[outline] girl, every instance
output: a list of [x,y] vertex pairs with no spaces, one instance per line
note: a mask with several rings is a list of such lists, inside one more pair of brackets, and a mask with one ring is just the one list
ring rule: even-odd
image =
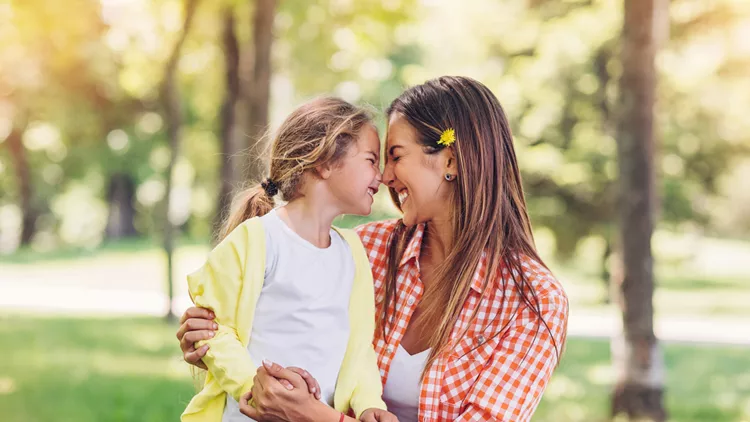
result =
[[[268,358],[281,365],[305,368],[318,381],[308,394],[306,385],[292,382],[286,384],[287,388],[306,386],[302,398],[307,413],[314,412],[327,420],[345,420],[345,413],[352,409],[362,420],[397,421],[385,409],[376,358],[372,345],[374,329],[374,295],[369,260],[355,232],[331,228],[332,220],[343,213],[369,215],[381,178],[379,167],[379,137],[367,114],[361,109],[336,98],[323,98],[308,103],[295,110],[281,126],[273,144],[269,178],[245,193],[227,220],[220,244],[211,252],[205,265],[187,278],[193,303],[213,311],[219,330],[200,346],[206,353],[202,360],[209,371],[204,387],[191,401],[182,416],[183,421],[232,421],[249,420],[239,412],[238,398],[244,393],[258,386],[256,364]],[[274,210],[274,196],[279,192],[287,204]],[[293,421],[299,418],[292,412],[284,415]]]
[[[387,111],[388,127],[383,181],[403,215],[402,219],[368,223],[356,229],[369,255],[375,282],[377,328],[374,341],[384,390],[383,399],[402,422],[486,421],[529,422],[562,353],[565,342],[569,304],[564,290],[536,252],[509,123],[497,98],[486,86],[470,78],[445,76],[411,88],[395,99]],[[205,309],[187,309],[179,333],[186,362],[196,362],[204,352],[188,343],[208,336],[211,320]],[[254,399],[267,400],[257,419],[263,419],[278,409],[303,408],[282,396],[268,397],[262,389],[252,388]],[[272,371],[259,373],[259,382],[272,388],[289,375],[274,367]],[[326,420],[311,418],[282,419],[295,422]]]

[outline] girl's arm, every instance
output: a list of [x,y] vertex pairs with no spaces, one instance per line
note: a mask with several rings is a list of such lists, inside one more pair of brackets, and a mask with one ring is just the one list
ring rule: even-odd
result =
[[556,346],[561,351],[564,343],[568,316],[568,301],[564,295],[555,295],[551,297],[540,298],[542,310],[542,317],[551,330],[551,334],[532,312],[524,310],[515,321],[499,344],[486,368],[481,372],[474,386],[464,402],[466,406],[461,414],[455,421],[471,421],[528,422],[539,402],[558,361]]
[[245,262],[250,244],[250,236],[247,225],[242,225],[231,233],[211,252],[205,265],[194,273],[187,276],[190,295],[195,305],[212,311],[215,316],[213,322],[217,324],[217,330],[210,332],[208,340],[199,341],[195,345],[196,349],[203,350],[208,346],[202,360],[210,373],[222,389],[236,399],[252,388],[252,380],[256,373],[256,366],[251,360],[245,346],[242,344],[237,321],[241,297],[246,297],[249,292],[242,290],[255,288],[254,284],[258,284],[258,290],[263,283],[244,283]]
[[373,339],[375,332],[375,298],[373,277],[368,256],[360,240],[354,232],[347,231],[345,234],[349,236],[349,242],[354,251],[357,278],[352,290],[353,299],[358,304],[354,308],[356,325],[351,327],[351,336],[356,336],[356,347],[358,351],[356,365],[358,377],[356,386],[352,394],[350,405],[357,416],[361,417],[364,411],[370,409],[377,409],[386,410],[386,406],[382,399],[383,389],[381,377],[376,354],[373,345]]

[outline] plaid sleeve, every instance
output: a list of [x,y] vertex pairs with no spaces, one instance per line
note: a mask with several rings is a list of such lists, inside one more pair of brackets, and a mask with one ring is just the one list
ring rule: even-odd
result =
[[480,375],[467,400],[468,406],[455,421],[502,421],[525,422],[529,421],[539,402],[558,361],[554,338],[558,349],[562,350],[567,327],[568,311],[568,301],[565,294],[554,294],[540,299],[542,317],[551,330],[548,330],[531,311],[525,310],[520,313],[500,342],[488,364]]

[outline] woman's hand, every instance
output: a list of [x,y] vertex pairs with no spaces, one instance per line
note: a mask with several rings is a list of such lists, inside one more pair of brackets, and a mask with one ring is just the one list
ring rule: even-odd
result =
[[376,408],[371,408],[364,411],[360,416],[360,421],[365,422],[398,422],[398,418],[393,414],[384,410]]
[[[320,405],[327,407],[308,391],[307,382],[302,376],[291,370],[274,363],[264,361],[262,366],[260,366],[254,379],[252,391],[244,395],[240,402],[240,411],[247,416],[255,420],[272,422],[281,421],[295,422],[299,421],[316,420],[315,416],[321,409]],[[279,380],[286,380],[291,387],[285,385]],[[319,392],[319,386],[315,389]]]
[[190,307],[185,311],[180,320],[180,326],[176,334],[177,339],[180,341],[180,347],[183,353],[184,360],[188,363],[203,369],[207,369],[201,359],[206,355],[209,345],[203,345],[200,349],[195,349],[195,343],[202,340],[206,340],[211,338],[215,335],[215,331],[218,330],[218,326],[213,320],[216,316],[209,310],[204,308]]

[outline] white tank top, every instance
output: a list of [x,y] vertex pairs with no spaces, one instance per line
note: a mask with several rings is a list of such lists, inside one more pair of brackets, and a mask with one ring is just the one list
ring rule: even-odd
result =
[[429,349],[411,356],[400,344],[391,364],[383,395],[383,399],[389,411],[397,416],[400,422],[418,422],[419,401],[421,381],[421,376],[431,349]]

